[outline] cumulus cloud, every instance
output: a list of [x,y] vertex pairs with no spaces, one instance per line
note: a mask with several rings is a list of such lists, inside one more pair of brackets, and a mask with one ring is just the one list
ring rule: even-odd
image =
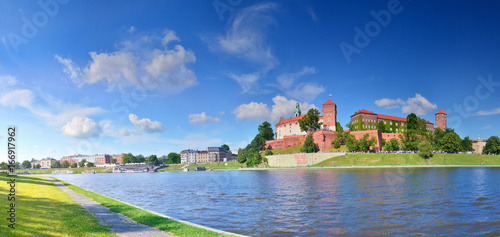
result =
[[399,98],[395,100],[386,98],[379,100],[375,101],[375,105],[388,109],[397,108],[401,108],[403,113],[414,113],[418,116],[423,116],[427,115],[431,111],[437,109],[437,105],[430,102],[424,97],[417,93],[416,93],[415,97],[410,97],[405,101]]
[[474,115],[480,116],[491,115],[500,114],[500,107],[489,111],[479,111]]
[[215,123],[219,123],[220,121],[221,120],[216,117],[211,117],[206,115],[205,112],[200,113],[202,114],[190,114],[189,117],[189,123],[194,124],[198,124]]
[[156,89],[161,89],[173,92],[178,92],[190,87],[198,84],[196,77],[193,71],[187,68],[187,64],[194,63],[196,59],[194,52],[185,48],[179,44],[175,45],[171,48],[167,47],[168,43],[174,41],[180,41],[173,30],[164,30],[163,37],[155,36],[146,36],[134,41],[126,41],[121,44],[122,48],[118,51],[107,53],[88,52],[91,59],[88,65],[82,68],[77,65],[70,59],[55,55],[57,61],[64,66],[63,70],[76,85],[80,87],[86,84],[92,84],[104,81],[108,83],[111,87],[116,85],[125,86],[135,86],[151,90]]
[[102,128],[93,120],[89,118],[85,117],[76,116],[69,122],[61,128],[62,133],[67,136],[77,138],[87,138],[98,137],[102,132]]
[[[253,102],[246,104],[239,105],[232,113],[235,114],[237,119],[249,119],[264,120],[277,121],[281,117],[286,117],[284,118],[292,117],[295,109],[296,101],[290,100],[283,96],[276,96],[272,99],[273,103],[270,109],[267,104]],[[315,105],[304,102],[302,103],[299,102],[300,107],[304,115],[310,108],[317,108]]]
[[138,119],[137,115],[133,114],[129,114],[129,119],[136,128],[140,130],[144,131],[148,133],[160,132],[164,131],[166,127],[164,125],[157,121],[152,121],[148,118]]

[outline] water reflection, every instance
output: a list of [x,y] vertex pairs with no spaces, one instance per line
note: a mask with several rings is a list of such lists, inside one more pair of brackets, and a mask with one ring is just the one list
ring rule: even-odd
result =
[[500,215],[500,189],[498,183],[500,176],[500,168],[389,168],[383,169],[371,168],[369,169],[289,169],[266,171],[171,172],[147,174],[60,175],[58,178],[79,186],[138,206],[171,216],[215,228],[253,236],[327,236],[338,235],[349,236],[374,235],[475,235],[500,233],[499,225]]

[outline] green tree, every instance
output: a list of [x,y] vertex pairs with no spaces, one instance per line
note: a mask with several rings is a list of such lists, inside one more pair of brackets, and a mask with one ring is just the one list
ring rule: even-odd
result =
[[274,140],[274,133],[270,123],[266,121],[264,122],[258,126],[258,131],[261,136],[267,141],[268,140]]
[[0,168],[4,170],[8,170],[9,168],[7,163],[5,162],[1,162],[0,164]]
[[492,136],[486,140],[486,144],[483,149],[483,154],[494,154],[499,155],[500,153],[500,140],[498,136]]
[[54,162],[51,166],[51,168],[61,168],[62,166],[60,162],[61,161],[58,161]]
[[461,150],[461,140],[459,136],[455,133],[450,132],[445,135],[442,140],[442,150],[446,152],[457,152]]
[[14,167],[15,169],[19,169],[21,164],[18,162],[16,162]]
[[[82,159],[79,163],[79,167],[85,167],[85,163],[87,162],[86,159]],[[69,162],[68,165],[69,167]]]
[[122,162],[120,163],[124,164],[131,163],[130,161],[130,157],[133,155],[130,153],[127,154],[123,153],[121,159],[122,157]]
[[361,151],[366,152],[370,150],[370,147],[375,146],[377,142],[376,138],[373,136],[369,137],[371,136],[369,134],[365,134],[362,138],[359,139],[358,144],[358,149]]
[[320,112],[316,109],[315,108],[311,108],[307,113],[306,115],[305,115],[300,119],[298,121],[301,131],[311,131],[313,132],[321,128],[322,123],[319,122],[319,116]]
[[346,134],[349,132],[344,132],[343,129],[341,129],[336,131],[336,138],[331,142],[332,146],[336,149],[338,149],[342,146],[340,145],[344,145],[346,141]]
[[226,144],[224,144],[220,147],[224,148],[225,151],[229,151],[230,149],[228,145]]
[[[64,160],[62,164],[60,164],[62,168],[68,168],[70,165],[68,161],[66,159],[65,162]],[[75,164],[76,166],[76,163]]]
[[40,163],[39,165],[38,163],[35,167],[36,169],[40,169],[41,167]]
[[442,142],[441,142],[443,138],[446,134],[446,132],[439,128],[436,128],[434,132],[434,143],[436,150],[441,150]]
[[273,155],[273,151],[271,150],[266,150],[264,154],[265,156],[272,155]]
[[160,163],[156,155],[150,155],[147,160],[147,163],[153,163],[153,165],[158,166]]
[[164,155],[160,157],[159,160],[161,164],[167,164],[168,160],[168,156]]
[[399,150],[399,143],[397,139],[396,138],[392,138],[388,143],[387,141],[384,147],[385,150],[388,151],[395,151]]
[[90,167],[94,167],[95,166],[93,162],[87,162],[87,165],[85,166]]
[[423,158],[429,158],[433,156],[433,148],[430,142],[426,140],[424,140],[420,142],[418,146],[418,154]]
[[77,168],[77,164],[76,163],[72,163],[70,167],[73,168]]
[[466,138],[465,136],[461,143],[461,148],[462,148],[461,150],[465,152],[472,151],[473,151],[472,142],[472,140],[468,137],[470,136],[466,136]]
[[113,158],[111,160],[111,164],[116,164],[117,163],[117,159]]
[[315,153],[319,151],[319,148],[317,144],[315,143],[314,142],[314,138],[313,140],[312,134],[308,134],[305,139],[304,144],[300,151],[306,153]]
[[247,154],[243,152],[243,149],[241,149],[242,151],[241,153],[240,151],[237,157],[237,161],[240,163],[243,163],[247,160],[246,155]]
[[354,126],[350,123],[348,123],[345,125],[348,130],[353,131],[354,131],[353,128]]
[[358,150],[358,142],[354,135],[353,135],[349,133],[344,133],[345,141],[345,143],[347,147],[348,151],[353,152]]
[[129,162],[132,163],[138,163],[138,160],[136,156],[132,155],[131,155],[129,159]]
[[24,162],[23,160],[22,166],[24,169],[28,169],[31,168],[31,162],[27,160],[25,160]]
[[168,154],[167,159],[167,164],[179,164],[181,161],[181,155],[177,153],[172,152]]
[[257,153],[249,153],[248,155],[248,159],[246,163],[247,167],[253,167],[258,165],[262,162],[262,158],[260,154],[261,153],[255,152]]
[[143,163],[147,160],[146,159],[141,153],[140,155],[136,156],[136,162],[133,163]]
[[339,132],[339,131],[341,132],[345,131],[344,130],[340,123],[338,122],[336,122],[336,131]]

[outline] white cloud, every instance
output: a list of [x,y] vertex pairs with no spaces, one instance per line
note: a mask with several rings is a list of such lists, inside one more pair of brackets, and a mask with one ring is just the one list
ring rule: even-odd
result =
[[61,128],[62,133],[67,136],[77,138],[87,138],[98,137],[102,132],[102,128],[93,120],[89,118],[85,117],[76,116],[69,122]]
[[189,117],[189,123],[193,124],[197,124],[214,123],[219,123],[220,121],[221,120],[215,117],[211,117],[206,115],[205,112],[200,113],[202,114],[190,114]]
[[103,81],[107,82],[111,88],[116,85],[123,86],[135,86],[151,90],[156,89],[161,89],[173,92],[178,92],[190,87],[198,84],[196,77],[193,71],[187,68],[187,64],[196,62],[196,58],[193,51],[187,50],[182,46],[178,44],[169,49],[166,44],[173,41],[180,41],[173,30],[165,30],[163,37],[155,36],[145,36],[134,41],[128,41],[122,42],[122,48],[117,51],[109,53],[89,52],[91,59],[86,67],[81,68],[70,59],[55,55],[57,61],[64,66],[63,70],[77,86],[81,87],[86,84],[92,84]]
[[301,77],[305,75],[314,74],[316,73],[316,68],[312,67],[305,66],[301,71],[294,73],[282,73],[277,77],[277,81],[279,85],[278,88],[285,92],[287,96],[295,99],[300,100],[310,101],[315,99],[319,94],[324,92],[325,88],[314,83],[300,83],[295,86],[295,82]]
[[475,115],[479,116],[483,116],[490,115],[500,114],[500,107],[489,111],[478,111]]
[[180,41],[180,39],[176,36],[176,32],[167,29],[167,30],[164,31],[164,36],[162,40],[162,44],[163,46],[167,45],[170,41]]
[[269,46],[266,45],[265,34],[266,29],[271,25],[277,23],[269,13],[277,10],[277,5],[273,3],[265,3],[251,6],[243,9],[237,13],[230,23],[230,26],[225,35],[217,37],[216,42],[212,47],[232,55],[257,63],[265,65],[266,70],[272,69],[278,62],[273,55]]
[[252,103],[239,105],[232,113],[236,114],[236,118],[239,119],[249,119],[264,120],[269,118],[269,109],[266,104],[262,103],[250,102]]
[[[249,119],[264,120],[277,121],[281,117],[287,118],[292,117],[295,107],[297,101],[289,100],[283,96],[276,96],[272,99],[273,103],[271,110],[267,104],[261,103],[252,102],[248,104],[243,104],[238,106],[233,112],[236,116],[237,119]],[[315,105],[304,102],[302,103],[299,102],[300,107],[303,114],[307,113],[308,110],[312,108],[317,108]]]
[[128,32],[132,34],[134,32],[138,29],[133,26],[132,26],[126,30],[128,31]]
[[0,104],[7,107],[14,107],[18,106],[30,109],[33,101],[34,96],[32,92],[30,90],[24,89],[17,89],[19,90],[14,90],[9,92],[5,94],[0,97]]
[[437,105],[430,102],[420,94],[416,93],[415,97],[408,98],[408,100],[404,101],[399,98],[395,100],[386,98],[379,100],[375,101],[375,104],[380,107],[383,107],[387,109],[397,108],[401,107],[402,113],[414,113],[418,116],[424,116],[433,110],[437,109]]
[[46,153],[55,153],[55,150],[51,148],[49,149],[47,149]]
[[17,84],[17,81],[15,77],[14,76],[6,75],[1,75],[0,78],[0,88],[7,88],[13,86]]
[[236,81],[241,87],[243,91],[241,92],[245,93],[251,91],[255,91],[255,90],[257,86],[257,81],[259,80],[260,76],[258,72],[257,73],[237,75],[233,74],[235,73],[231,73],[230,72],[229,77]]
[[133,114],[129,114],[129,119],[135,127],[139,129],[148,133],[161,132],[165,130],[165,126],[159,122],[157,121],[152,121],[148,118],[138,119],[137,115]]
[[119,128],[118,134],[121,136],[129,136],[131,133],[129,129],[125,128],[121,128],[120,130]]

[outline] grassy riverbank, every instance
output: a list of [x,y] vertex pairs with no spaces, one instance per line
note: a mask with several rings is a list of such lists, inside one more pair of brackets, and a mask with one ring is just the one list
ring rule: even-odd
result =
[[[103,236],[117,236],[109,232],[109,228],[103,225],[99,225],[98,221],[81,206],[71,199],[71,197],[57,188],[53,182],[47,180],[43,177],[15,176],[8,176],[4,174],[0,174],[0,216],[3,221],[0,230],[1,236]],[[11,202],[7,198],[10,192],[10,188],[7,183],[11,178],[15,178],[15,197],[16,229],[7,228],[7,215]]]
[[[201,164],[203,163],[197,164],[193,164],[186,167],[191,171],[193,171],[196,166],[205,167],[208,169],[219,170],[233,170],[238,169],[241,167],[246,167],[245,163],[241,164],[236,161],[235,161],[230,162],[213,163]],[[156,171],[162,172],[167,171],[182,171],[184,166],[186,166],[183,164],[175,164],[173,165],[169,165],[169,167],[163,168]]]
[[500,155],[479,155],[457,154],[436,154],[430,159],[423,159],[417,154],[363,154],[359,153],[357,154],[348,154],[344,156],[340,156],[329,159],[314,165],[314,167],[353,166],[397,166],[440,165],[500,165]]
[[74,191],[94,200],[103,206],[108,207],[111,211],[123,214],[133,220],[139,223],[155,228],[172,233],[178,236],[225,236],[225,235],[194,226],[186,224],[160,216],[150,212],[130,205],[108,197],[83,189],[60,180],[56,179],[67,186]]
[[67,168],[47,169],[17,169],[14,171],[21,172],[29,172],[33,174],[50,174],[54,171],[60,171],[58,172],[65,171],[73,171],[75,174],[80,173],[86,170],[94,170],[98,173],[112,173],[112,168],[110,167],[95,167],[91,168]]

